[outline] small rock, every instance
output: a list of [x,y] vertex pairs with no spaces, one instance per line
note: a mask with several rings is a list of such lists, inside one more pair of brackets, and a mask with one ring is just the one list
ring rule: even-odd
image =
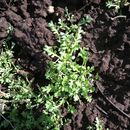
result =
[[54,6],[49,6],[48,9],[48,13],[50,13],[50,14],[54,13]]

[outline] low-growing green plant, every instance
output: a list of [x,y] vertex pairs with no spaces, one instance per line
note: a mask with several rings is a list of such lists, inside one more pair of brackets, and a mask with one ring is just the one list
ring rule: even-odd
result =
[[111,7],[115,8],[116,12],[117,11],[120,9],[121,10],[124,6],[128,6],[130,3],[129,4],[128,0],[108,0],[107,5],[108,8],[113,8]]
[[[80,47],[81,34],[83,33],[81,26],[75,25],[68,27],[67,24],[60,20],[58,25],[53,24],[55,23],[50,23],[50,26],[55,34],[57,35],[59,44],[60,44],[59,47],[55,48],[47,46],[46,46],[44,50],[48,53],[47,54],[53,58],[57,58],[56,59],[55,61],[50,61],[48,65],[49,65],[48,70],[47,68],[46,78],[50,80],[52,83],[47,86],[47,90],[46,91],[50,90],[50,92],[54,92],[56,98],[59,97],[67,97],[71,98],[75,101],[77,101],[82,97],[90,101],[92,96],[88,95],[94,91],[93,86],[92,88],[93,82],[92,84],[93,78],[92,73],[94,69],[93,67],[87,66],[87,63],[89,54],[86,48],[84,48]],[[82,61],[81,65],[77,64],[78,60],[82,60]],[[76,55],[77,52],[77,57]]]
[[[18,70],[19,72],[22,68],[21,67],[16,65],[13,56],[13,50],[12,52],[13,47],[11,48],[7,47],[7,45],[5,44],[2,51],[0,55],[0,82],[1,88],[3,88],[6,90],[0,90],[0,116],[2,120],[1,119],[0,125],[0,129],[10,129],[21,130],[25,129],[27,130],[36,129],[43,130],[47,128],[51,123],[51,121],[50,117],[43,113],[42,113],[37,117],[35,117],[34,112],[34,110],[38,109],[41,104],[45,102],[46,98],[45,100],[42,96],[42,100],[41,102],[39,101],[40,99],[33,91],[31,87],[31,84],[33,80],[33,78],[29,80],[30,79],[27,80],[28,77],[25,77],[18,74]],[[40,91],[38,95],[42,95]]]
[[[74,112],[75,110],[74,106],[70,105],[74,102],[79,101],[82,99],[86,99],[87,101],[91,101],[91,98],[92,99],[90,94],[94,91],[93,84],[93,77],[92,72],[94,71],[94,67],[87,66],[87,65],[89,54],[88,50],[85,48],[80,46],[81,39],[84,32],[81,25],[86,21],[90,21],[91,17],[87,17],[90,19],[82,19],[84,20],[82,23],[76,24],[71,23],[67,24],[68,23],[64,20],[59,19],[59,20],[58,24],[54,24],[52,21],[49,25],[56,37],[59,45],[56,47],[45,46],[44,50],[52,59],[52,61],[49,61],[47,70],[46,74],[46,78],[50,80],[50,83],[42,89],[42,92],[47,94],[50,98],[50,100],[46,102],[45,107],[46,105],[47,113],[51,115],[54,120],[55,123],[58,118],[55,119],[53,116],[55,116],[59,115],[59,122],[61,123],[59,126],[63,125],[61,124],[63,123],[61,117],[60,111],[60,107],[65,105],[66,103],[67,105],[69,113],[70,112]],[[58,125],[55,128],[57,130],[61,129],[59,128],[61,127],[57,127]]]
[[96,118],[95,124],[96,130],[103,130],[104,128],[103,129],[103,124],[101,120],[97,117]]
[[[100,120],[97,116],[94,123],[94,124],[86,128],[89,130],[104,130],[104,125],[102,121],[103,120]],[[105,130],[110,130],[108,128]]]
[[1,52],[0,59],[0,84],[3,86],[8,87],[5,89],[8,89],[7,93],[4,94],[7,95],[8,95],[8,99],[12,99],[11,100],[10,102],[14,102],[15,105],[15,101],[20,101],[21,103],[24,98],[27,102],[27,99],[30,99],[29,94],[30,92],[31,94],[31,90],[29,90],[29,83],[26,81],[21,77],[17,77],[16,74],[17,76],[17,71],[20,70],[20,67],[15,65],[13,59],[13,53],[12,49],[11,49],[4,47],[4,51]]
[[13,35],[14,29],[13,27],[10,23],[6,31],[7,33],[7,37],[4,42],[5,42],[5,45],[9,40],[10,42],[11,37],[12,39],[12,33]]
[[[0,55],[0,84],[4,89],[5,87],[5,91],[0,90],[0,114],[1,114],[3,118],[5,113],[5,115],[8,115],[8,119],[4,118],[4,119],[5,120],[0,123],[0,128],[6,127],[8,128],[11,123],[11,126],[17,130],[24,129],[21,127],[22,128],[17,128],[24,124],[24,128],[27,125],[29,125],[29,121],[28,119],[27,124],[21,123],[20,117],[16,116],[17,114],[18,116],[18,110],[22,104],[24,104],[26,105],[25,110],[31,108],[32,104],[31,98],[34,97],[34,96],[30,87],[30,83],[27,82],[26,79],[22,78],[22,77],[17,75],[17,71],[21,69],[22,68],[14,64],[12,47],[9,49],[5,44]],[[12,123],[14,124],[15,122],[15,125],[13,127]],[[32,117],[31,117],[32,119],[34,118]],[[15,127],[16,125],[16,129]],[[27,115],[28,117],[28,114]]]

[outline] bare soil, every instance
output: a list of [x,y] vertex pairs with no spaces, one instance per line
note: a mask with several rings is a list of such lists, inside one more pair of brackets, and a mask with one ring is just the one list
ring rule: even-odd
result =
[[[19,0],[15,2],[7,0],[0,0],[0,46],[2,46],[3,42],[7,37],[7,30],[10,24],[14,27],[14,32],[11,39],[16,45],[14,50],[17,63],[24,67],[27,71],[33,74],[35,78],[35,84],[42,84],[44,79],[47,56],[43,54],[43,47],[45,44],[54,46],[56,43],[56,39],[53,34],[50,30],[48,26],[48,22],[52,20],[56,22],[58,18],[64,18],[64,11],[65,7],[68,7],[69,11],[75,15],[77,21],[86,15],[90,15],[93,19],[92,23],[83,29],[87,32],[84,34],[81,45],[88,47],[90,51],[90,55],[89,62],[94,66],[96,70],[99,74],[99,81],[96,81],[95,86],[96,91],[93,95],[93,100],[91,103],[87,103],[84,101],[78,104],[77,105],[77,112],[72,117],[72,123],[64,127],[63,130],[85,130],[88,123],[93,123],[96,117],[99,117],[104,122],[105,128],[109,128],[109,130],[130,130],[130,64],[130,12],[129,7],[124,7],[122,13],[127,17],[116,17],[120,15],[113,9],[109,9],[107,8],[104,0],[38,0]],[[54,12],[50,13],[48,9],[50,6],[54,6]],[[65,112],[65,108],[63,108],[64,114]]]

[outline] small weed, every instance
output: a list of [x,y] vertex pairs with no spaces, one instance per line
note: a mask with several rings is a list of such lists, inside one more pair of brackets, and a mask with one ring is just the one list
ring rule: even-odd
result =
[[[25,130],[33,128],[33,126],[35,126],[32,121],[34,117],[32,111],[31,111],[33,107],[31,99],[35,97],[34,93],[32,92],[31,85],[33,79],[31,79],[28,83],[27,78],[28,77],[24,78],[16,73],[23,68],[20,67],[20,66],[15,65],[15,61],[13,55],[13,50],[12,52],[13,46],[11,48],[7,46],[6,42],[4,42],[2,50],[0,56],[0,86],[1,84],[0,90],[0,113],[1,119],[3,119],[0,124],[0,128],[4,128],[7,129],[11,127],[16,130],[21,130],[25,128],[27,129]],[[21,107],[22,107],[24,106],[23,110],[22,111],[24,112],[20,112]],[[26,113],[26,117],[22,114],[22,113]],[[26,119],[26,123],[24,122]],[[1,88],[4,88],[4,90],[2,89]]]
[[115,9],[118,13],[119,9],[121,12],[121,10],[124,6],[128,6],[130,3],[129,4],[128,0],[109,0],[107,3],[107,7],[109,8],[113,8],[111,7],[115,8]]
[[[54,123],[57,122],[57,125],[55,125],[55,129],[58,130],[60,129],[61,125],[63,125],[62,119],[62,115],[60,113],[60,107],[65,105],[67,103],[68,111],[73,113],[75,110],[74,106],[70,105],[72,102],[76,102],[81,100],[83,98],[90,102],[92,98],[90,94],[94,91],[93,84],[93,77],[92,72],[94,71],[94,67],[87,66],[87,63],[89,55],[88,50],[85,48],[80,47],[80,43],[81,41],[82,35],[84,32],[81,26],[81,25],[86,24],[91,21],[91,17],[86,17],[78,24],[74,24],[72,23],[68,25],[66,21],[64,20],[59,19],[59,20],[58,24],[54,24],[52,21],[49,25],[53,32],[56,36],[59,44],[59,46],[55,47],[45,46],[44,50],[52,59],[52,61],[49,61],[47,70],[46,74],[46,78],[50,80],[50,84],[49,85],[42,88],[42,92],[47,94],[49,98],[45,105],[47,110],[46,113],[50,115],[53,120]],[[69,20],[73,21],[72,18],[74,16],[70,16],[70,14],[67,14]],[[81,61],[81,64],[78,64],[79,60]]]
[[[91,130],[104,130],[104,125],[102,121],[97,117],[96,118],[95,123],[91,126],[90,126],[86,129]],[[108,130],[110,129],[105,129]]]
[[[13,35],[14,29],[13,27],[10,23],[6,31],[7,33],[8,34],[6,39],[5,42],[7,42],[12,38],[12,33]],[[7,43],[5,43],[5,44],[6,44]]]
[[96,129],[97,130],[103,130],[103,125],[102,121],[98,120],[100,119],[96,117],[95,125]]

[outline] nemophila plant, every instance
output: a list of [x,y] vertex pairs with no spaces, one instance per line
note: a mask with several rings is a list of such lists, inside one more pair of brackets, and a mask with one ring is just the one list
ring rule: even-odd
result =
[[107,5],[108,8],[113,8],[111,7],[115,8],[116,12],[117,11],[120,9],[121,10],[124,6],[128,6],[130,3],[129,4],[128,0],[108,0]]
[[17,75],[17,71],[21,69],[20,67],[15,65],[13,59],[13,53],[12,49],[10,49],[6,47],[4,47],[4,51],[1,52],[0,57],[0,84],[3,86],[7,87],[8,90],[6,94],[5,92],[5,95],[9,95],[9,97],[7,97],[12,99],[11,103],[12,102],[18,101],[22,102],[23,99],[27,100],[28,97],[30,99],[29,94],[30,93],[32,92],[29,89],[29,83],[21,77],[19,77],[15,76]]
[[[103,120],[100,120],[97,116],[94,123],[92,126],[87,127],[88,130],[104,130],[104,125],[102,121]],[[108,128],[105,130],[110,130]]]
[[[45,88],[52,90],[51,91],[55,93],[55,97],[60,97],[60,96],[72,98],[75,101],[77,101],[82,97],[88,100],[89,102],[91,99],[91,95],[90,97],[89,93],[93,92],[92,81],[93,80],[92,73],[94,69],[93,67],[87,66],[88,57],[89,55],[88,51],[84,48],[80,47],[81,34],[83,33],[81,26],[76,25],[72,25],[69,27],[61,20],[59,20],[59,25],[56,25],[52,23],[50,23],[50,27],[51,27],[53,32],[57,35],[60,46],[57,48],[50,47],[46,46],[44,50],[48,53],[47,54],[53,58],[57,58],[56,59],[55,61],[51,61],[49,62],[49,66],[46,74],[46,78],[50,80],[52,84]],[[80,65],[76,62],[80,59],[82,60],[82,64]],[[76,52],[78,53],[76,57]]]
[[[54,22],[50,22],[49,25],[56,37],[59,45],[54,47],[51,47],[46,45],[44,49],[45,53],[47,53],[52,59],[52,61],[49,61],[48,66],[46,73],[46,78],[51,81],[48,85],[43,88],[42,87],[42,92],[47,94],[50,99],[46,102],[45,106],[46,106],[47,114],[50,114],[54,120],[54,122],[56,122],[54,118],[58,116],[59,118],[60,124],[61,122],[62,123],[60,111],[60,107],[65,105],[67,103],[68,111],[73,113],[75,110],[74,106],[70,105],[72,102],[76,102],[82,100],[80,99],[85,99],[90,102],[92,99],[90,94],[94,91],[93,82],[94,78],[92,74],[93,70],[94,72],[94,67],[87,66],[88,59],[89,55],[87,48],[81,47],[80,44],[82,36],[84,32],[82,28],[83,22],[85,23],[85,20],[90,21],[90,19],[88,16],[89,20],[86,17],[82,23],[76,24],[71,23],[67,24],[68,23],[64,20],[59,19],[58,25],[53,23]],[[57,127],[56,127],[57,130],[61,129]],[[80,64],[77,62],[81,62]]]
[[[8,126],[10,126],[14,129],[15,125],[16,126],[15,130],[19,129],[19,130],[26,126],[29,125],[29,120],[27,120],[27,124],[21,123],[20,117],[17,116],[15,116],[19,114],[17,113],[22,104],[25,104],[26,107],[24,107],[26,111],[26,109],[31,109],[32,105],[31,102],[32,104],[31,98],[34,97],[34,93],[33,95],[31,88],[30,87],[31,80],[29,83],[26,79],[27,78],[22,78],[22,77],[17,75],[17,71],[21,69],[22,68],[14,64],[13,53],[12,48],[8,48],[5,44],[0,55],[0,82],[1,88],[4,88],[5,90],[1,89],[3,90],[0,89],[0,115],[3,119],[0,124],[0,128],[11,128]],[[4,114],[8,115],[6,119],[4,115]],[[32,117],[29,116],[31,118],[33,119],[33,115]],[[12,124],[12,123],[14,124],[15,123],[14,127]],[[28,114],[26,115],[28,116]],[[22,128],[19,128],[20,127]]]

